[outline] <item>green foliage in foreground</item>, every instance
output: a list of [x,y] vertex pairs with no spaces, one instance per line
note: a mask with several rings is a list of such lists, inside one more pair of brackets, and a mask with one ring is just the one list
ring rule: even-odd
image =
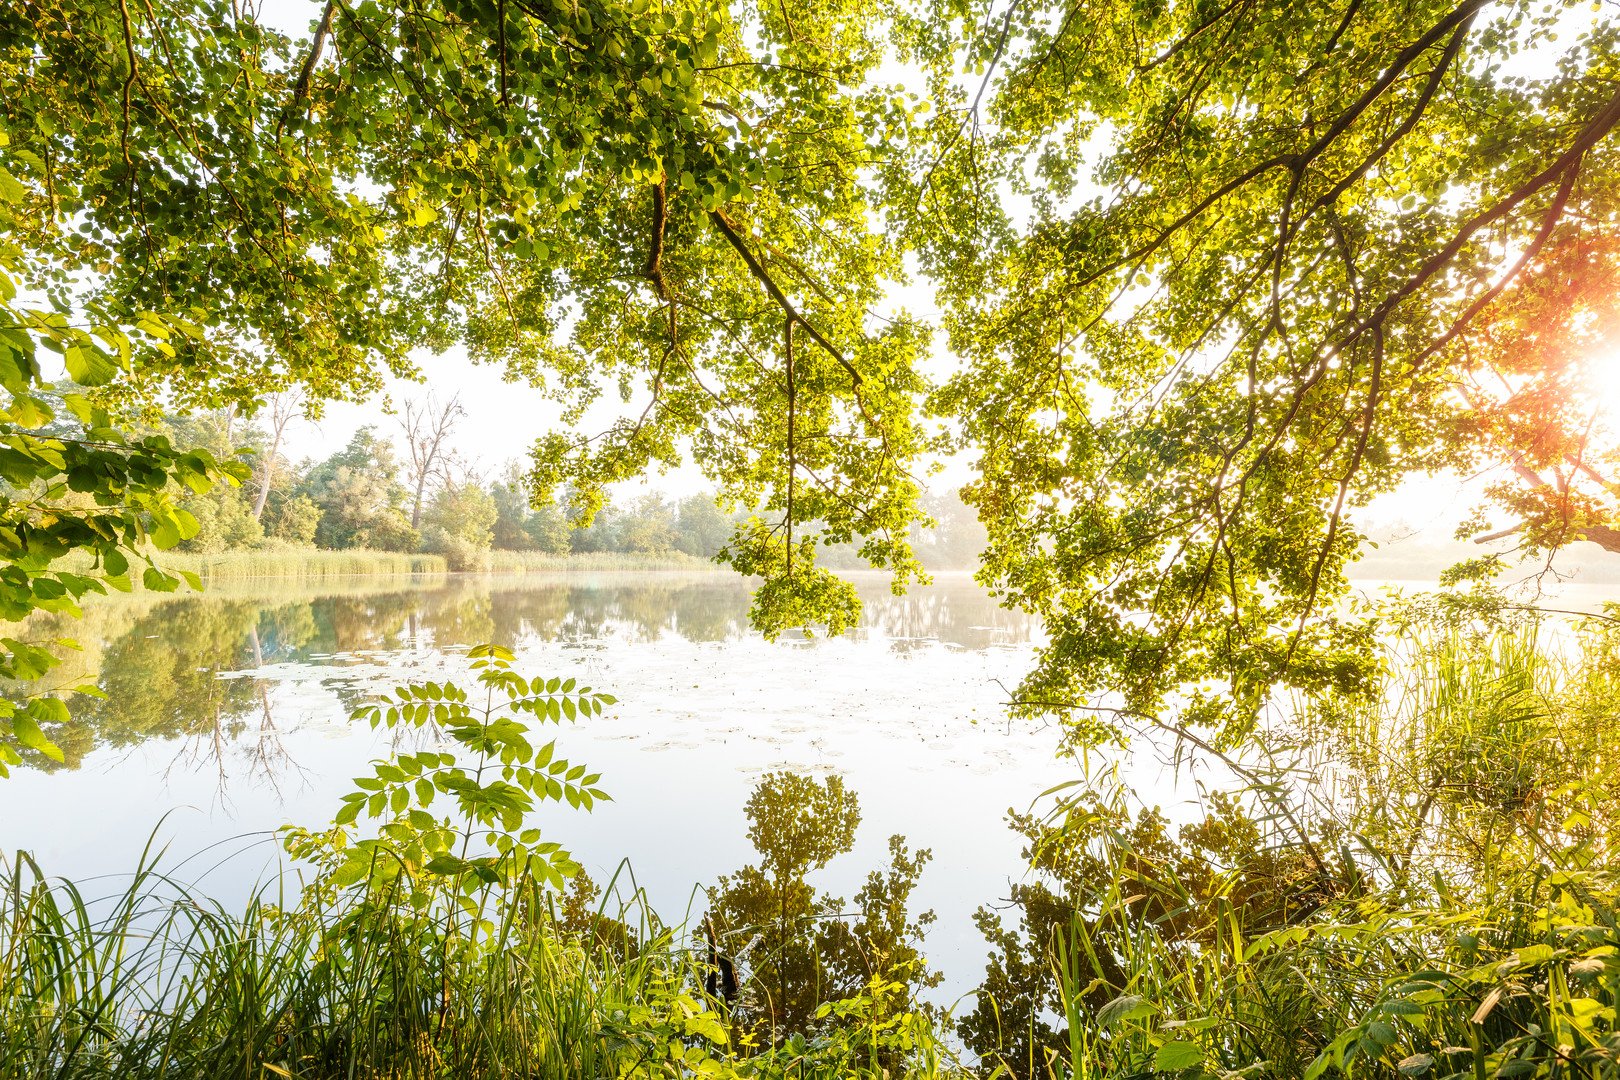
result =
[[[821,1004],[808,1027],[760,1050],[734,1038],[728,1009],[703,991],[709,959],[678,946],[678,933],[646,914],[636,928],[557,900],[557,890],[578,867],[524,822],[536,802],[553,798],[589,808],[595,777],[530,744],[521,716],[553,721],[599,711],[613,698],[557,680],[525,680],[510,669],[505,651],[488,645],[472,651],[482,702],[450,684],[413,684],[356,714],[379,723],[440,726],[455,751],[396,755],[375,764],[326,833],[288,832],[287,847],[316,871],[290,903],[252,902],[240,916],[170,883],[145,862],[123,895],[96,903],[69,884],[51,885],[25,855],[0,875],[0,1077],[352,1078],[413,1077],[791,1077],[798,1080],[879,1075],[878,1061],[919,1076],[940,1074],[942,1058],[926,1023],[899,1006],[901,988],[879,972],[844,999]],[[354,827],[361,813],[384,821],[376,836],[360,837]],[[438,819],[427,810],[438,799],[450,811]]]
[[870,1074],[861,1064],[877,1053],[897,1053],[916,1064],[914,1075],[937,1074],[926,1028],[891,1008],[891,989],[879,979],[860,996],[824,1007],[825,1032],[760,1054],[733,1053],[719,1005],[703,997],[703,959],[675,945],[676,932],[651,922],[617,937],[587,934],[567,925],[532,878],[515,883],[506,915],[490,933],[473,934],[466,921],[417,913],[388,885],[345,896],[333,907],[287,910],[256,902],[239,915],[169,884],[147,866],[124,894],[99,905],[70,885],[51,885],[23,858],[0,878],[5,897],[0,950],[0,1077],[152,1078],[611,1077],[672,1076],[834,1078]]
[[912,1000],[918,932],[905,903],[925,856],[892,844],[894,867],[869,879],[853,938],[814,928],[824,907],[803,876],[848,846],[859,807],[838,782],[767,776],[748,810],[760,863],[720,882],[711,912],[724,937],[760,936],[759,962],[734,1008],[710,995],[711,957],[641,908],[634,928],[588,904],[569,857],[528,826],[528,811],[546,799],[587,807],[602,794],[588,770],[531,741],[527,724],[594,712],[611,699],[559,681],[520,678],[499,648],[474,649],[479,694],[435,682],[402,687],[358,713],[380,723],[439,726],[453,752],[396,753],[359,780],[332,829],[285,838],[313,874],[298,896],[231,914],[143,869],[123,896],[93,904],[71,886],[46,884],[24,856],[6,871],[0,933],[0,1077],[833,1077],[976,1075],[1031,1080],[1259,1077],[1610,1080],[1620,1075],[1620,859],[1620,769],[1613,752],[1620,685],[1620,621],[1590,619],[1561,656],[1535,620],[1472,603],[1397,611],[1377,708],[1356,699],[1306,698],[1264,732],[1272,762],[1228,761],[1248,787],[1212,797],[1210,816],[1173,834],[1164,816],[1089,792],[1046,817],[1020,817],[1035,875],[1013,894],[1016,929],[981,915],[995,948],[985,983],[957,1030],[979,1062],[965,1066],[944,1048],[942,1017]]
[[1567,656],[1548,641],[1555,628],[1520,613],[1454,600],[1386,612],[1387,663],[1375,699],[1306,698],[1264,732],[1270,763],[1231,759],[1246,789],[1213,799],[1210,816],[1173,834],[1163,816],[1091,794],[1065,802],[1050,818],[1019,818],[1036,875],[1014,893],[1016,929],[980,910],[995,948],[977,1008],[958,1023],[968,1047],[1019,1077],[1229,1076],[1379,1078],[1620,1077],[1620,850],[1620,763],[1615,756],[1620,679],[1620,623],[1612,611],[1577,628]]

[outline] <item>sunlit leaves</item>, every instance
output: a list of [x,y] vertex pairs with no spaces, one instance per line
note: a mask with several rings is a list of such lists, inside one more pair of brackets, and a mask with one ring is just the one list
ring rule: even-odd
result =
[[[460,750],[399,753],[372,764],[372,775],[358,777],[334,819],[338,832],[323,846],[330,861],[334,842],[340,855],[332,865],[332,881],[340,888],[404,872],[425,904],[437,888],[463,899],[482,886],[507,885],[525,876],[559,887],[575,871],[571,858],[554,843],[541,843],[539,830],[524,825],[539,803],[565,801],[573,808],[591,809],[595,801],[610,798],[597,786],[600,776],[556,756],[554,740],[536,749],[529,739],[529,726],[516,718],[527,714],[544,723],[600,714],[615,698],[569,679],[526,679],[511,669],[512,653],[488,644],[471,650],[481,702],[454,684],[430,681],[403,685],[354,711],[353,718],[378,726],[434,726]],[[350,842],[347,834],[363,817],[378,820],[378,838]],[[297,850],[311,855],[316,849],[303,833],[291,838]],[[455,812],[436,816],[430,810],[442,795]],[[485,847],[469,855],[469,844],[481,836]]]
[[[1170,712],[1239,741],[1280,688],[1366,690],[1373,668],[1369,630],[1334,604],[1347,590],[1362,508],[1415,473],[1473,468],[1490,458],[1545,466],[1541,485],[1510,503],[1535,544],[1601,534],[1613,478],[1572,480],[1598,468],[1568,410],[1519,392],[1535,351],[1564,356],[1612,328],[1616,157],[1614,59],[1620,25],[1577,4],[1435,2],[1395,10],[1351,2],[1312,8],[1286,4],[998,6],[1005,17],[965,21],[966,51],[987,77],[979,112],[948,83],[961,56],[940,24],[934,92],[947,107],[890,181],[918,201],[905,220],[940,286],[953,348],[969,362],[933,402],[959,419],[982,473],[964,494],[991,531],[984,580],[1045,619],[1053,638],[1018,696],[1021,709],[1067,713],[1090,738],[1097,704]],[[1545,232],[1539,287],[1505,294],[1516,310],[1492,317],[1490,291]],[[1536,78],[1503,77],[1496,67],[1533,42],[1563,66]],[[1518,410],[1479,408],[1477,386],[1507,381]],[[1592,33],[1552,46],[1564,19]]]

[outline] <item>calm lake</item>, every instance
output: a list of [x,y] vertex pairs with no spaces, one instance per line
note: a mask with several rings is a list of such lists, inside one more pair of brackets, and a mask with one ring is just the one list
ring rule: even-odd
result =
[[346,719],[369,692],[412,680],[469,680],[466,648],[488,640],[515,650],[518,672],[573,677],[619,698],[604,716],[557,729],[558,755],[590,766],[614,800],[587,813],[550,803],[536,814],[542,827],[605,884],[623,861],[666,922],[703,914],[705,886],[759,857],[747,840],[743,805],[764,772],[839,775],[860,800],[855,848],[809,879],[844,897],[886,863],[890,835],[931,851],[912,909],[936,911],[924,950],[947,981],[931,995],[945,1003],[972,989],[982,975],[986,946],[971,920],[977,906],[996,903],[1025,866],[1004,815],[1079,771],[1057,756],[1056,730],[1007,724],[1000,706],[1033,657],[1036,629],[1027,617],[1000,609],[967,575],[941,575],[934,585],[894,598],[880,576],[855,575],[866,607],[862,628],[837,639],[764,641],[747,626],[748,586],[728,573],[578,573],[574,574],[361,579],[321,584],[268,580],[216,585],[203,595],[117,597],[51,629],[84,644],[50,680],[58,686],[94,681],[108,697],[72,700],[73,724],[53,735],[69,756],[64,766],[34,758],[0,786],[4,848],[32,850],[47,872],[80,880],[128,872],[151,837],[169,846],[162,865],[224,900],[273,880],[281,863],[273,832],[284,823],[324,826],[369,760],[388,754],[391,736]]
[[[465,651],[485,641],[513,649],[520,674],[572,677],[619,698],[604,716],[539,732],[558,739],[558,754],[599,772],[612,800],[587,813],[549,803],[535,815],[549,838],[566,845],[597,882],[639,885],[667,923],[701,916],[716,879],[760,858],[748,839],[743,805],[767,771],[841,777],[860,802],[854,849],[810,877],[810,884],[847,898],[887,862],[891,835],[932,852],[912,899],[912,912],[935,911],[924,952],[945,981],[928,996],[947,1005],[979,984],[988,948],[973,923],[975,908],[996,905],[1026,868],[1006,811],[1025,811],[1042,791],[1081,776],[1078,763],[1058,756],[1059,734],[1051,727],[1007,723],[1001,706],[1033,659],[1040,631],[1026,616],[1000,609],[967,575],[940,575],[936,584],[895,598],[879,575],[853,575],[866,606],[862,627],[840,638],[764,641],[747,627],[748,585],[730,573],[589,573],[222,583],[201,594],[140,594],[88,605],[85,619],[29,627],[30,637],[73,636],[83,644],[40,689],[94,682],[107,697],[72,699],[73,723],[52,735],[68,754],[62,766],[35,756],[0,786],[0,847],[31,850],[47,872],[116,889],[151,839],[167,848],[161,866],[227,903],[274,884],[283,864],[274,831],[283,825],[325,826],[370,760],[387,755],[393,736],[347,720],[369,693],[410,680],[470,680]],[[1126,777],[1142,800],[1180,818],[1196,798],[1139,743]],[[1620,589],[1570,586],[1559,600],[1568,609],[1595,610]]]

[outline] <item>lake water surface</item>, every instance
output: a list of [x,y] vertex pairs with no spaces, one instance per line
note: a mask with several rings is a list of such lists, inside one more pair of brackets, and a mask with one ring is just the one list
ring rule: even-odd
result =
[[971,922],[974,908],[1003,896],[1025,865],[1004,814],[1076,774],[1051,728],[1008,726],[1000,705],[1033,658],[1035,629],[1026,617],[1001,609],[967,576],[942,575],[937,584],[894,598],[881,577],[857,577],[866,609],[861,628],[837,639],[765,641],[747,628],[748,586],[726,573],[579,573],[575,574],[369,579],[322,585],[267,581],[218,585],[202,595],[119,597],[58,628],[86,646],[54,675],[57,685],[94,681],[108,697],[73,699],[73,724],[54,735],[69,755],[64,767],[36,759],[0,785],[4,848],[32,850],[48,872],[79,880],[128,871],[151,836],[170,846],[164,865],[223,899],[273,879],[279,863],[272,832],[285,823],[324,826],[369,760],[388,754],[391,736],[346,719],[368,693],[410,680],[470,680],[466,648],[488,640],[515,650],[520,673],[572,676],[620,699],[605,715],[558,729],[558,753],[599,772],[612,800],[587,813],[548,803],[538,823],[604,883],[624,861],[667,922],[704,911],[703,887],[759,857],[747,841],[743,806],[762,774],[772,771],[841,776],[860,801],[855,850],[835,860],[811,882],[846,897],[885,862],[891,834],[932,852],[912,905],[938,913],[924,950],[947,981],[933,996],[945,1002],[974,987],[982,973],[986,946]]
[[[63,766],[35,757],[0,785],[0,848],[31,850],[47,872],[80,881],[128,873],[154,836],[173,874],[228,902],[274,882],[282,864],[274,832],[284,824],[324,827],[369,761],[388,754],[393,736],[347,720],[368,694],[409,681],[471,680],[466,650],[485,641],[511,648],[520,674],[573,677],[619,698],[606,714],[556,730],[559,755],[591,767],[613,799],[586,813],[547,803],[537,821],[603,884],[624,865],[667,923],[702,914],[716,879],[760,858],[749,842],[743,806],[766,772],[840,776],[860,801],[854,849],[811,877],[811,884],[846,898],[887,861],[891,835],[931,851],[911,908],[936,912],[924,952],[946,981],[930,996],[946,1004],[978,985],[988,948],[972,922],[976,907],[996,904],[1026,867],[1005,813],[1026,810],[1040,792],[1080,776],[1079,765],[1060,756],[1056,729],[1007,723],[1001,703],[1032,662],[1039,631],[1028,617],[1002,609],[966,575],[940,575],[938,583],[894,598],[880,575],[854,575],[866,608],[861,628],[837,639],[786,638],[769,644],[747,628],[748,584],[730,573],[587,573],[224,583],[201,595],[115,597],[87,607],[85,619],[30,627],[30,637],[72,636],[82,643],[46,687],[95,683],[107,698],[73,697],[71,725],[52,734],[69,758]],[[1178,817],[1196,795],[1139,748],[1128,765],[1138,797]],[[1556,601],[1570,610],[1596,610],[1617,592],[1613,586],[1569,587]]]

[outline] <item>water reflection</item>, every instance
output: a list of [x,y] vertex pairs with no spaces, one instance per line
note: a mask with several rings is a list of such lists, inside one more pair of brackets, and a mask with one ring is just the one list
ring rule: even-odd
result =
[[915,1008],[915,992],[938,985],[943,976],[925,967],[920,948],[934,912],[912,915],[908,904],[931,851],[910,852],[902,835],[889,837],[889,866],[870,872],[863,887],[849,901],[818,889],[808,878],[853,849],[860,816],[858,796],[837,776],[820,779],[784,772],[762,776],[745,807],[749,839],[760,860],[719,878],[704,925],[718,945],[718,958],[729,968],[735,957],[737,998],[734,1021],[755,1045],[779,1045],[788,1035],[813,1031],[819,1004],[859,996],[877,976],[898,985],[897,1008]]
[[[248,772],[273,782],[292,765],[281,746],[272,680],[252,677],[255,670],[287,663],[341,664],[369,655],[458,648],[488,641],[512,648],[535,641],[589,644],[613,640],[635,644],[675,637],[698,644],[741,641],[748,633],[749,585],[731,574],[652,574],[533,575],[409,581],[382,579],[310,588],[291,581],[227,585],[202,595],[117,597],[87,607],[84,620],[40,617],[28,628],[33,638],[74,637],[84,646],[83,652],[64,652],[64,665],[39,684],[4,688],[10,698],[94,683],[105,697],[74,696],[69,701],[71,720],[48,733],[65,753],[61,764],[23,750],[27,763],[42,770],[75,769],[96,749],[129,748],[151,740],[178,740],[177,762],[218,770],[223,785],[228,755],[245,756]],[[1029,640],[1026,617],[1001,609],[971,581],[958,577],[899,598],[889,594],[880,577],[857,580],[866,608],[862,626],[850,635],[887,641],[896,652],[944,644],[972,650]],[[358,703],[361,688],[343,679],[328,683],[348,708]]]

